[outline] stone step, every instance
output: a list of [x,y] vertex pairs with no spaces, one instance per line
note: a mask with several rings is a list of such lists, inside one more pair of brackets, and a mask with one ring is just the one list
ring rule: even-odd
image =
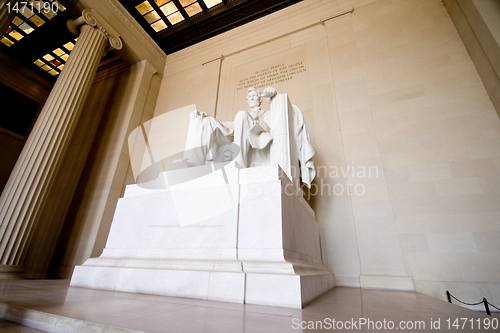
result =
[[94,323],[86,321],[43,312],[16,306],[4,303],[0,303],[0,319],[45,332],[56,333],[89,332],[124,333],[141,332],[143,331],[140,331],[125,329],[97,323]]

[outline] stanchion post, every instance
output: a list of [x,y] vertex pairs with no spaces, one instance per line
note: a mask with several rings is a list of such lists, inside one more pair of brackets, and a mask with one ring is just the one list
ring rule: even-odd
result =
[[483,301],[486,311],[487,315],[491,316],[491,312],[490,312],[488,304],[487,299],[483,297]]
[[447,296],[449,303],[452,303],[451,297],[449,291],[446,291],[447,295]]

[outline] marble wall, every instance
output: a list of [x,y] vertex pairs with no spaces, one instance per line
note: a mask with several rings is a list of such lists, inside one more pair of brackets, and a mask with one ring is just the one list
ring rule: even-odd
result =
[[[191,105],[222,120],[231,120],[240,109],[246,109],[244,97],[247,85],[272,85],[280,92],[288,93],[292,102],[302,109],[316,152],[314,160],[318,170],[310,200],[321,228],[323,261],[336,276],[338,285],[357,287],[415,290],[444,299],[446,290],[464,300],[476,301],[486,297],[495,304],[500,304],[500,249],[498,241],[500,234],[500,122],[483,84],[445,7],[437,0],[399,0],[357,1],[305,0],[295,5],[168,56],[153,117]],[[167,135],[185,136],[184,130],[172,128]]]

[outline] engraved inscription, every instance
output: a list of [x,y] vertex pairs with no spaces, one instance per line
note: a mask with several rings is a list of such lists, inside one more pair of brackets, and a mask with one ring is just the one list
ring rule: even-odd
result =
[[306,68],[302,61],[287,64],[283,63],[278,64],[256,71],[255,71],[254,75],[240,79],[238,82],[236,90],[246,89],[250,87],[260,88],[264,87],[269,86],[283,82],[292,80],[301,73],[306,72]]

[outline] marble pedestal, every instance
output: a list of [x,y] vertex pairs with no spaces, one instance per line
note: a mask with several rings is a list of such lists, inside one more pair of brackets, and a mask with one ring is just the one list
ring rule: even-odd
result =
[[312,210],[278,165],[243,169],[230,166],[207,165],[200,167],[161,173],[157,180],[144,184],[127,186],[124,198],[119,200],[105,249],[100,257],[88,259],[83,265],[75,267],[70,285],[90,288],[245,303],[300,308],[336,285],[334,276],[321,262],[319,229]]

